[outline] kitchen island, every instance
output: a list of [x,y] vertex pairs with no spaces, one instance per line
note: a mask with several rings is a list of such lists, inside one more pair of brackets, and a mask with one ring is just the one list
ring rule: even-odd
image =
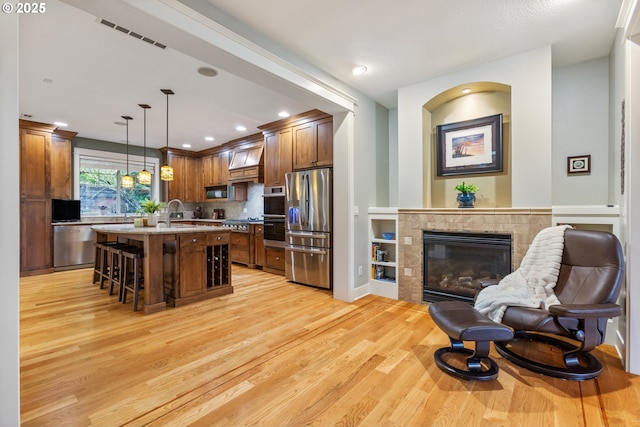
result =
[[230,232],[228,228],[213,226],[199,226],[183,224],[173,224],[168,228],[164,223],[154,227],[135,227],[131,224],[92,225],[96,242],[114,240],[139,246],[144,248],[143,268],[144,286],[144,301],[143,310],[145,314],[164,310],[167,305],[178,306],[226,294],[232,293],[230,260],[229,256]]

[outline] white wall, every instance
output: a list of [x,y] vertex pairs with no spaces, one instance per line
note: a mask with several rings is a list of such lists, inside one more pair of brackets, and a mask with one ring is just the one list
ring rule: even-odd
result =
[[[354,174],[354,208],[358,211],[352,213],[354,224],[354,258],[353,281],[355,289],[361,288],[353,295],[355,299],[369,292],[364,288],[368,283],[369,279],[368,256],[369,252],[368,221],[367,211],[369,206],[376,206],[378,202],[376,194],[380,184],[378,177],[379,156],[381,155],[377,142],[381,142],[384,147],[389,146],[384,138],[379,141],[377,131],[381,125],[386,135],[389,126],[384,123],[389,115],[386,109],[382,120],[379,113],[380,106],[371,100],[365,98],[359,100],[354,116],[354,148],[352,165]],[[337,246],[340,238],[334,232],[334,241]],[[387,180],[385,180],[383,194],[387,191]],[[342,184],[335,181],[334,188]],[[362,275],[358,268],[362,266]],[[341,203],[341,199],[334,202]]]
[[[552,205],[606,205],[609,200],[609,68],[608,57],[601,58],[569,66],[553,69],[553,119],[552,132],[553,138],[552,159],[553,169],[552,182],[553,186]],[[567,175],[567,156],[591,155],[591,173],[587,175]]]
[[430,99],[449,88],[470,82],[487,81],[506,84],[512,87],[512,207],[551,207],[551,50],[549,46],[453,73],[435,79],[398,89],[398,206],[404,208],[419,208],[424,207],[422,182],[423,178],[423,127],[422,106]]
[[633,258],[640,261],[640,198],[636,190],[640,190],[640,169],[636,166],[640,164],[640,78],[640,45],[627,40],[626,45],[627,66],[625,79],[626,83],[626,156],[627,184],[625,189],[627,226],[627,267],[626,271],[627,295],[626,313],[628,325],[627,346],[627,370],[636,374],[640,374],[640,312],[636,308],[636,304],[640,299],[640,263],[632,263]]
[[398,206],[398,191],[399,187],[398,182],[399,169],[398,158],[398,109],[389,110],[389,127],[388,131],[389,135],[389,195],[389,206],[395,207]]
[[2,13],[0,19],[0,138],[3,143],[0,159],[0,197],[4,213],[0,222],[0,233],[2,240],[0,247],[0,268],[2,272],[2,296],[0,300],[0,335],[2,343],[0,347],[0,426],[20,426],[19,361],[19,250],[19,216],[14,213],[19,212],[19,171],[18,89],[18,15]]

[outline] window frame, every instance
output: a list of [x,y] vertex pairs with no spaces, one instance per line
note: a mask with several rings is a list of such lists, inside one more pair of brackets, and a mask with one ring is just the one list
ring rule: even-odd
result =
[[[112,161],[122,163],[126,163],[127,158],[126,154],[107,151],[97,150],[82,148],[74,148],[73,153],[73,176],[74,188],[73,192],[75,200],[80,198],[80,161],[82,157],[89,157],[107,162]],[[159,178],[160,162],[159,158],[146,156],[146,164],[153,165],[153,171],[155,171],[152,175],[151,195],[153,200],[160,200],[160,182]],[[145,158],[143,156],[128,154],[130,166],[133,163],[139,166],[145,162]],[[120,190],[120,183],[118,183],[118,193]],[[116,216],[121,216],[121,213]]]

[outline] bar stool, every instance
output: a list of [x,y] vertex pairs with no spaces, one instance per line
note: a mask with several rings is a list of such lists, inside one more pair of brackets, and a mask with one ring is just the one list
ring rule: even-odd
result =
[[127,247],[121,249],[122,280],[121,293],[121,299],[123,304],[126,304],[127,291],[133,292],[133,311],[137,311],[138,305],[139,291],[143,289],[143,281],[142,260],[144,257],[144,249],[136,247]]
[[100,281],[100,289],[104,288],[104,282],[105,280],[109,281],[110,277],[109,268],[110,265],[109,260],[109,248],[118,245],[125,245],[116,241],[106,241],[104,242],[94,242],[95,252],[94,266],[93,283]]
[[[121,257],[121,250],[130,246],[124,243],[115,243],[117,244],[108,245],[109,266],[103,277],[108,283],[109,295],[112,295],[116,284],[119,288],[119,297],[121,293],[120,289],[121,287],[121,266],[122,262]],[[101,289],[103,288],[103,284],[101,281]]]

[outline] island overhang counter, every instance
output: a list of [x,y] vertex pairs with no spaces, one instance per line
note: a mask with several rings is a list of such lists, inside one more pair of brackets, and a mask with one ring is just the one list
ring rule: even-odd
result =
[[153,227],[135,227],[131,224],[104,224],[92,226],[95,242],[116,241],[132,244],[144,248],[144,256],[142,264],[144,281],[144,297],[143,312],[147,314],[163,310],[169,305],[178,306],[226,294],[232,293],[231,276],[231,266],[229,252],[231,233],[228,228],[216,226],[198,226],[183,224],[173,224],[168,228],[164,223]]

